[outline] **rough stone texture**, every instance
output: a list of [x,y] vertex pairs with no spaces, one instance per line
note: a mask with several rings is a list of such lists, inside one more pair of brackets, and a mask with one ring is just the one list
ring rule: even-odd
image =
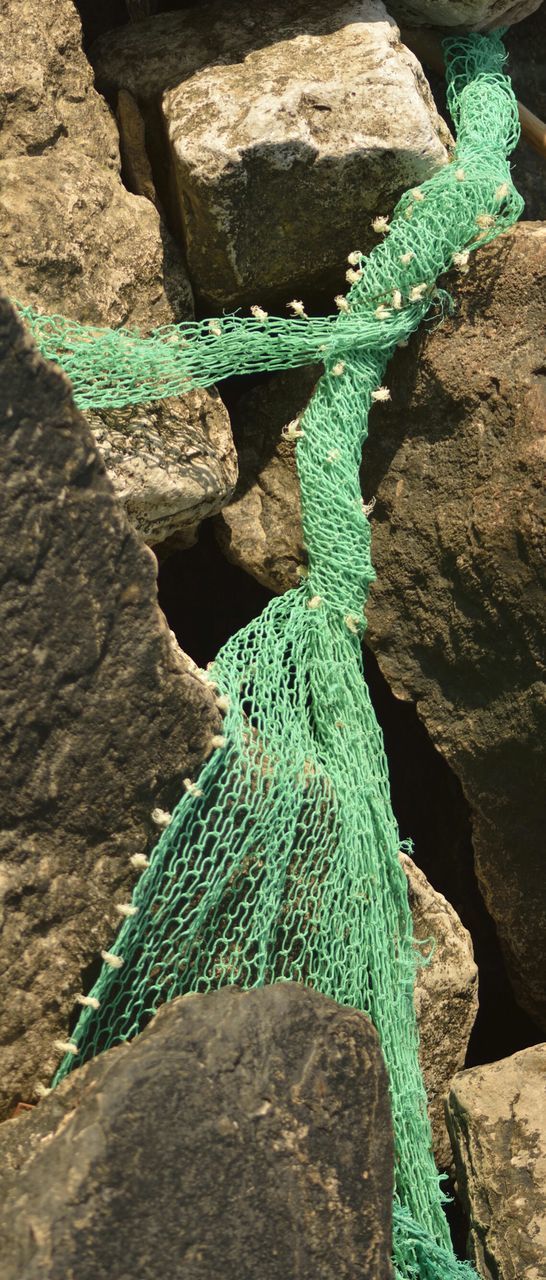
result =
[[365,498],[378,494],[372,520],[377,581],[373,584],[368,609],[368,638],[391,689],[399,697],[414,702],[432,740],[459,779],[471,808],[476,873],[488,909],[495,922],[516,994],[529,1013],[546,1024],[546,889],[543,876],[545,699],[544,670],[544,506],[542,498],[546,388],[544,349],[544,296],[546,261],[546,225],[523,224],[500,242],[480,252],[466,280],[456,289],[459,305],[456,316],[428,334],[422,333],[393,360],[388,377],[393,403],[373,409],[363,475]]
[[400,43],[398,30],[379,0],[280,0],[257,11],[247,0],[215,0],[189,11],[170,13],[104,35],[91,50],[99,85],[111,94],[124,87],[141,103],[155,151],[160,147],[159,103],[171,146],[171,175],[162,198],[175,209],[185,241],[190,278],[204,305],[216,308],[292,297],[295,291],[305,289],[305,296],[336,281],[347,251],[370,243],[370,218],[379,208],[386,213],[403,190],[429,176],[446,162],[449,133],[436,111],[420,64]]
[[155,545],[176,534],[178,545],[193,545],[200,522],[206,517],[215,514],[229,498],[237,479],[237,463],[228,414],[218,394],[199,390],[186,397],[161,401],[153,405],[86,414],[118,499],[132,524],[150,545]]
[[471,938],[453,908],[443,895],[433,889],[423,873],[407,855],[401,853],[400,857],[408,882],[409,901],[412,914],[415,940],[428,944],[419,948],[426,959],[433,953],[427,965],[416,972],[415,1003],[420,1035],[420,1060],[428,1096],[429,1112],[433,1133],[435,1157],[438,1167],[447,1168],[452,1164],[452,1152],[445,1121],[444,1104],[452,1078],[463,1066],[470,1036],[478,1009],[478,970],[474,958]]
[[[546,121],[546,5],[542,3],[540,9],[523,22],[516,25],[507,33],[505,41],[509,54],[508,68],[516,93],[525,106],[541,119]],[[525,200],[525,219],[546,220],[546,165],[543,158],[522,137],[513,156],[513,174],[515,183]]]
[[215,520],[216,537],[226,557],[273,591],[280,592],[298,583],[297,567],[306,562],[301,526],[298,479],[295,464],[295,443],[282,437],[282,429],[301,412],[313,389],[320,371],[319,365],[267,377],[257,386],[242,395],[231,413],[239,466],[239,480],[232,500]]
[[[387,375],[393,402],[373,409],[362,474],[365,498],[378,497],[372,517],[374,562],[377,574],[368,605],[368,641],[394,694],[414,704],[433,742],[461,782],[472,811],[476,872],[485,902],[495,922],[516,994],[523,1007],[546,1026],[546,974],[540,958],[546,953],[546,891],[542,872],[544,744],[543,589],[543,520],[542,485],[546,383],[543,334],[546,225],[520,224],[514,231],[478,254],[465,279],[447,281],[460,303],[456,315],[435,330],[418,334],[406,352],[398,352]],[[245,483],[245,540],[235,538],[238,512],[231,523],[230,556],[277,592],[293,584],[293,565],[301,556],[301,533],[297,511],[290,509],[291,544],[277,537],[270,504],[264,497],[264,467],[256,483],[241,459]],[[282,425],[301,410],[310,392],[307,382],[298,393],[300,371],[291,372],[286,406],[276,405],[269,447],[272,451]],[[285,483],[287,506],[297,499],[296,476]],[[246,548],[254,540],[254,559],[246,561]]]
[[120,181],[118,137],[115,121],[104,101],[92,86],[92,73],[81,47],[80,21],[72,0],[31,0],[23,9],[10,0],[0,15],[0,47],[15,49],[15,57],[2,60],[4,93],[0,108],[4,115],[0,159],[0,280],[11,297],[46,310],[56,310],[82,321],[110,324],[132,323],[149,327],[193,315],[191,289],[177,248],[150,203],[128,192]]
[[453,29],[486,31],[504,24],[508,25],[519,22],[538,8],[543,0],[389,0],[389,10],[402,25],[439,27]]
[[0,47],[4,52],[0,65],[0,160],[21,155],[39,156],[52,149],[66,145],[67,139],[85,155],[115,170],[118,164],[118,146],[115,126],[106,103],[94,90],[92,70],[82,50],[80,25],[75,6],[68,0],[4,0],[0,8]]
[[137,1041],[106,1053],[77,1072],[33,1112],[0,1127],[2,1182],[0,1229],[5,1280],[117,1280],[183,1276],[185,1280],[264,1280],[317,1280],[389,1280],[393,1147],[387,1081],[376,1032],[367,1017],[293,983],[244,992],[232,989],[177,1000],[164,1007]]
[[0,162],[0,268],[3,285],[11,297],[42,310],[64,314],[82,322],[111,325],[134,324],[147,328],[191,316],[191,294],[171,241],[162,241],[158,212],[149,201],[126,191],[117,174],[101,168],[75,149],[67,148],[42,155]]
[[449,1094],[447,1116],[455,1154],[458,1188],[470,1222],[470,1245],[479,1274],[486,1280],[542,1280],[546,1274],[546,1218],[544,1212],[546,1190],[546,1043],[525,1050],[501,1061],[474,1068],[455,1077]]
[[74,409],[65,378],[43,362],[4,301],[0,313],[0,472],[4,499],[0,511],[0,660],[2,768],[0,780],[2,925],[1,956],[0,1110],[4,1115],[20,1097],[30,1100],[37,1080],[46,1082],[59,1057],[52,1040],[65,1037],[75,995],[88,980],[82,972],[112,940],[119,921],[113,902],[126,901],[135,877],[128,856],[147,850],[155,840],[150,814],[156,804],[168,809],[180,795],[183,775],[195,773],[221,721],[209,693],[189,670],[156,604],[156,560],[131,530],[115,497],[87,426]]

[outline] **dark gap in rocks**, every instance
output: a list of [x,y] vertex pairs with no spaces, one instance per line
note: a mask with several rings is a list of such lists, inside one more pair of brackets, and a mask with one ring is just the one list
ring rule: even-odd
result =
[[213,659],[220,648],[232,635],[258,615],[273,595],[243,571],[226,560],[217,545],[211,523],[207,521],[202,525],[197,544],[188,550],[175,551],[164,560],[161,559],[161,547],[156,548],[159,560],[158,589],[159,603],[181,647],[201,666]]
[[465,1065],[469,1067],[498,1060],[541,1041],[543,1037],[538,1027],[517,1003],[510,984],[494,923],[486,908],[475,876],[470,811],[458,779],[433,745],[412,703],[402,701],[393,695],[371,651],[365,648],[366,676],[374,708],[383,731],[389,767],[392,802],[402,838],[412,837],[415,862],[424,872],[431,884],[448,899],[471,934],[479,973],[479,1011],[470,1041]]
[[79,13],[82,25],[82,45],[86,53],[92,44],[99,36],[129,22],[125,0],[72,0]]
[[462,1261],[468,1260],[469,1256],[468,1246],[469,1226],[468,1220],[460,1201],[457,1196],[455,1185],[451,1178],[447,1177],[442,1184],[442,1189],[446,1195],[452,1197],[451,1201],[443,1206],[448,1223],[453,1247],[456,1257]]
[[[373,704],[384,734],[389,767],[393,805],[402,838],[413,838],[415,859],[433,886],[451,902],[471,934],[480,975],[480,1006],[465,1065],[471,1066],[497,1060],[541,1041],[541,1033],[530,1017],[519,1007],[510,984],[495,927],[483,901],[475,875],[470,812],[458,779],[435,749],[412,704],[402,702],[392,694],[371,651],[365,649],[365,669]],[[217,545],[211,522],[204,522],[196,547],[172,553],[162,563],[160,547],[159,602],[183,649],[202,666],[211,660],[226,640],[258,614],[271,598],[271,593],[238,568],[225,560]]]

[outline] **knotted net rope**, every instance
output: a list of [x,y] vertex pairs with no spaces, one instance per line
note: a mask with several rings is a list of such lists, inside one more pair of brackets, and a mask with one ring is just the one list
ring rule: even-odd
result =
[[399,859],[400,839],[390,802],[387,760],[364,677],[361,641],[365,626],[363,609],[374,574],[370,552],[370,525],[361,498],[359,467],[371,403],[382,396],[381,383],[389,357],[445,295],[436,289],[437,278],[515,222],[524,205],[513,186],[507,159],[519,135],[516,103],[503,69],[505,54],[499,33],[446,40],[449,107],[459,135],[452,162],[400,200],[383,240],[366,260],[355,252],[353,284],[336,318],[284,320],[259,315],[169,326],[144,339],[134,332],[97,330],[21,308],[44,354],[58,361],[71,377],[79,406],[113,406],[170,396],[229,375],[323,361],[326,370],[299,424],[297,450],[308,575],[223,646],[210,671],[197,674],[214,685],[225,717],[224,734],[214,739],[197,781],[189,783],[139,879],[118,935],[81,1015],[55,1081],[97,1052],[136,1035],[162,1003],[178,995],[237,984],[244,988],[285,980],[308,984],[339,1002],[367,1012],[378,1030],[389,1076],[395,1136],[394,1264],[397,1280],[462,1280],[475,1272],[453,1254],[432,1147],[424,1086],[420,1072],[413,992],[419,953],[413,938],[406,881]]

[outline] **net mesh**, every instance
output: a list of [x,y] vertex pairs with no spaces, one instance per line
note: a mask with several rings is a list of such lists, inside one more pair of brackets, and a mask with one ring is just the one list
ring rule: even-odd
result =
[[202,679],[214,682],[226,718],[222,738],[214,738],[196,783],[189,783],[135,888],[132,905],[72,1036],[77,1055],[66,1054],[55,1079],[103,1049],[137,1034],[161,1003],[185,992],[203,992],[233,983],[245,987],[286,980],[308,984],[336,1000],[367,1012],[378,1030],[389,1076],[395,1134],[394,1267],[397,1280],[446,1280],[474,1276],[472,1267],[455,1259],[442,1206],[443,1194],[433,1159],[425,1093],[420,1071],[413,991],[419,953],[413,939],[405,876],[399,861],[400,839],[390,800],[387,762],[364,676],[361,641],[365,626],[363,609],[373,577],[370,525],[361,498],[359,470],[368,417],[391,353],[445,297],[436,287],[437,277],[515,222],[524,205],[512,184],[507,158],[518,138],[517,106],[503,68],[505,52],[498,33],[446,40],[449,104],[459,134],[453,161],[399,202],[385,237],[366,261],[355,253],[355,279],[338,316],[325,319],[240,317],[160,328],[146,338],[129,331],[100,331],[21,308],[45,355],[58,361],[70,375],[79,406],[113,406],[173,395],[232,374],[324,361],[325,371],[299,425],[297,456],[309,571],[299,587],[272,601],[258,618],[228,641]]

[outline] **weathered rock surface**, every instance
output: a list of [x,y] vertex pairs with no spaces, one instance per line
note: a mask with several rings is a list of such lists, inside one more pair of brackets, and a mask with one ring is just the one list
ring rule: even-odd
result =
[[3,1115],[19,1097],[32,1098],[36,1080],[46,1082],[59,1057],[52,1040],[65,1037],[75,995],[87,981],[82,972],[112,940],[119,920],[113,903],[126,900],[135,876],[128,857],[147,850],[156,839],[149,813],[158,804],[168,809],[179,797],[183,775],[195,772],[221,722],[210,694],[189,670],[156,604],[155,560],[128,525],[84,421],[74,408],[65,378],[42,361],[6,303],[2,301],[0,331],[0,474],[4,498],[0,512],[0,683],[2,702],[2,765],[0,792],[2,872],[0,1099]]
[[67,139],[83,154],[115,170],[118,166],[118,145],[115,125],[106,103],[94,90],[92,69],[82,50],[80,23],[75,6],[68,0],[25,0],[24,5],[15,0],[6,0],[0,10],[0,46],[4,54],[0,66],[0,159],[26,155],[37,156],[66,145]]
[[486,31],[505,24],[517,23],[536,10],[543,0],[389,0],[389,9],[399,23],[414,26],[427,26],[468,30]]
[[172,1001],[133,1043],[109,1051],[71,1076],[35,1111],[3,1125],[0,1132],[2,1182],[0,1232],[5,1280],[112,1280],[131,1275],[146,1280],[183,1275],[185,1280],[287,1279],[320,1280],[391,1280],[390,1247],[393,1148],[386,1074],[375,1029],[365,1016],[300,986],[281,984],[244,993],[233,988]]
[[408,882],[408,893],[416,941],[423,943],[419,950],[428,963],[416,972],[415,1003],[420,1035],[420,1059],[427,1092],[436,1163],[441,1168],[448,1168],[452,1162],[451,1146],[445,1120],[444,1104],[452,1078],[463,1066],[470,1036],[478,1008],[478,971],[474,958],[471,938],[453,908],[443,895],[433,889],[423,873],[407,855],[401,853],[400,857]]
[[[454,318],[415,338],[406,352],[398,352],[388,374],[393,402],[373,408],[362,473],[365,498],[378,497],[372,517],[374,563],[378,574],[368,602],[368,641],[394,694],[415,704],[433,742],[461,782],[472,811],[476,872],[485,902],[495,922],[518,999],[531,1016],[546,1025],[546,974],[540,958],[546,953],[546,891],[542,874],[544,750],[543,578],[544,512],[542,497],[546,387],[543,334],[546,226],[521,223],[512,233],[478,254],[466,278],[451,282],[460,305]],[[231,521],[230,556],[277,592],[294,584],[293,566],[301,557],[301,528],[296,510],[297,480],[285,481],[291,545],[276,536],[279,522],[264,494],[271,461],[252,477],[243,457],[245,540],[226,509],[225,526]],[[307,381],[298,393],[299,370],[286,376],[289,387],[284,413],[280,393],[271,434],[262,449],[273,453],[281,426],[300,411],[310,394]],[[254,543],[253,558],[246,559],[248,544]]]
[[278,593],[299,583],[297,569],[306,562],[301,524],[299,485],[295,462],[295,443],[282,437],[284,427],[299,415],[312,392],[320,372],[320,366],[310,366],[265,378],[260,384],[241,396],[232,414],[239,469],[239,479],[232,499],[215,521],[216,537],[227,559],[249,572],[263,585]]
[[463,1072],[453,1081],[448,1100],[447,1116],[455,1155],[458,1189],[470,1221],[470,1246],[479,1274],[486,1280],[542,1280],[546,1273],[546,1219],[544,1211],[546,1190],[546,1043],[525,1050],[503,1060]]
[[204,305],[217,308],[278,298],[288,301],[299,288],[311,292],[337,280],[347,251],[370,244],[370,218],[379,208],[386,213],[403,190],[429,176],[446,162],[449,133],[436,111],[420,64],[400,43],[398,30],[379,0],[280,0],[259,10],[245,0],[226,6],[223,0],[213,0],[188,11],[168,13],[103,36],[91,51],[99,85],[112,95],[119,89],[128,90],[143,108],[154,150],[161,149],[160,110],[170,145],[170,160],[157,158],[156,168],[171,166],[162,197],[173,209],[185,241],[190,278]]
[[191,293],[175,249],[168,236],[163,244],[158,212],[149,201],[126,191],[116,173],[102,168],[72,147],[40,155],[0,161],[0,267],[3,286],[11,297],[42,310],[62,314],[86,323],[111,325],[132,324],[148,328],[191,316]]
[[152,547],[176,533],[178,545],[193,545],[200,522],[206,517],[215,514],[229,498],[237,479],[237,462],[227,411],[218,394],[197,390],[189,396],[156,402],[155,405],[86,413],[86,420],[90,425],[118,499],[131,523]]

